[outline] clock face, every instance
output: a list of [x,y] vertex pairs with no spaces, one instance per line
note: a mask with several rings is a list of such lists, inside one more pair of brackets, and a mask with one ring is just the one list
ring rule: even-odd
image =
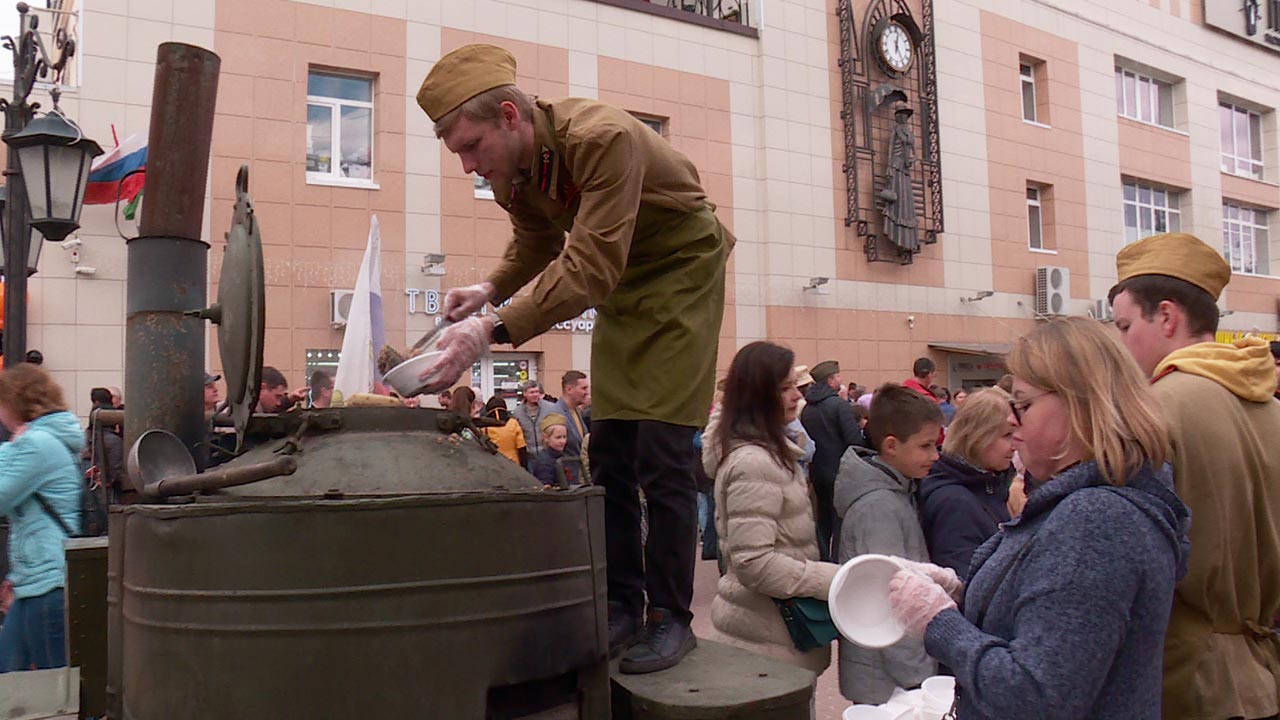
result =
[[880,57],[887,67],[897,72],[903,72],[910,66],[913,58],[913,47],[910,37],[905,29],[901,25],[891,22],[881,31],[878,42],[878,49]]

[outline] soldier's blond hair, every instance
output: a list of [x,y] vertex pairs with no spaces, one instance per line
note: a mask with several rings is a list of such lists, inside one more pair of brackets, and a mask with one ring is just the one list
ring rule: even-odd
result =
[[440,119],[434,126],[435,133],[438,138],[443,136],[461,116],[476,122],[488,122],[496,125],[501,117],[501,106],[503,102],[511,102],[520,113],[522,118],[531,118],[533,107],[533,99],[514,85],[504,85],[483,92],[466,101]]

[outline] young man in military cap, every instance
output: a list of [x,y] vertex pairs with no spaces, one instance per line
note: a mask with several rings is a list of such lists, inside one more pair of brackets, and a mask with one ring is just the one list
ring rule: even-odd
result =
[[[592,344],[593,430],[590,449],[594,483],[605,487],[610,652],[620,652],[643,631],[643,639],[625,651],[620,667],[623,672],[651,672],[677,664],[696,643],[690,628],[696,522],[693,435],[705,423],[714,385],[715,360],[724,302],[725,264],[733,239],[716,218],[691,161],[626,111],[588,99],[532,100],[515,86],[515,60],[506,50],[488,45],[468,45],[442,56],[422,84],[417,98],[447,148],[459,156],[464,172],[485,176],[513,225],[513,240],[484,283],[448,291],[444,311],[455,324],[441,335],[439,362],[422,374],[423,382],[441,386],[464,373],[491,343],[519,345],[594,306],[598,312]],[[647,546],[641,546],[639,487],[645,490],[650,528]],[[505,302],[537,276],[531,291],[493,313],[472,316],[486,305]]]
[[816,529],[821,560],[832,560],[833,538],[839,537],[834,528],[836,517],[833,502],[835,481],[842,456],[851,446],[864,444],[864,438],[850,402],[839,397],[839,390],[843,385],[838,361],[829,360],[817,363],[809,373],[814,382],[805,395],[806,404],[800,415],[800,421],[815,447],[813,458],[809,468],[810,481],[816,498]]
[[1117,256],[1118,283],[1109,293],[1121,338],[1151,382],[1169,423],[1176,491],[1192,510],[1190,570],[1177,588],[1165,645],[1163,717],[1181,720],[1269,719],[1280,712],[1280,643],[1272,633],[1274,619],[1280,611],[1280,481],[1280,404],[1275,401],[1276,377],[1267,343],[1253,336],[1228,344],[1214,342],[1219,316],[1216,301],[1230,279],[1231,269],[1215,249],[1186,233],[1156,235],[1125,247]]

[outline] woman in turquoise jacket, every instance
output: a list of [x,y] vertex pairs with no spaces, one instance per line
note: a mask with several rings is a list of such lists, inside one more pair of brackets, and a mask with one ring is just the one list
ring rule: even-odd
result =
[[[0,371],[0,421],[12,434],[10,441],[0,445],[0,514],[8,516],[11,524],[9,542],[10,570],[4,586],[13,599],[0,631],[0,672],[66,666],[65,595],[65,555],[62,543],[67,534],[50,513],[56,513],[68,529],[79,528],[81,483],[77,461],[84,440],[78,419],[66,409],[62,391],[49,375],[34,365],[23,363]],[[37,498],[42,498],[49,509],[43,508]]]

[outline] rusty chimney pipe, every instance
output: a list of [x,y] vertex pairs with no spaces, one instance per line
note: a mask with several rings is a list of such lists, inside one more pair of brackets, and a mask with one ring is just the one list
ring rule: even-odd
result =
[[205,453],[197,450],[197,445],[206,441],[203,406],[203,373],[205,369],[205,320],[185,314],[207,306],[207,260],[209,244],[200,238],[221,58],[209,50],[187,44],[171,42],[158,45],[148,147],[146,194],[139,224],[140,236],[127,242],[128,267],[125,378],[129,399],[125,411],[125,448],[131,447],[139,435],[150,429],[166,429],[180,438],[195,457],[198,469],[204,468]]

